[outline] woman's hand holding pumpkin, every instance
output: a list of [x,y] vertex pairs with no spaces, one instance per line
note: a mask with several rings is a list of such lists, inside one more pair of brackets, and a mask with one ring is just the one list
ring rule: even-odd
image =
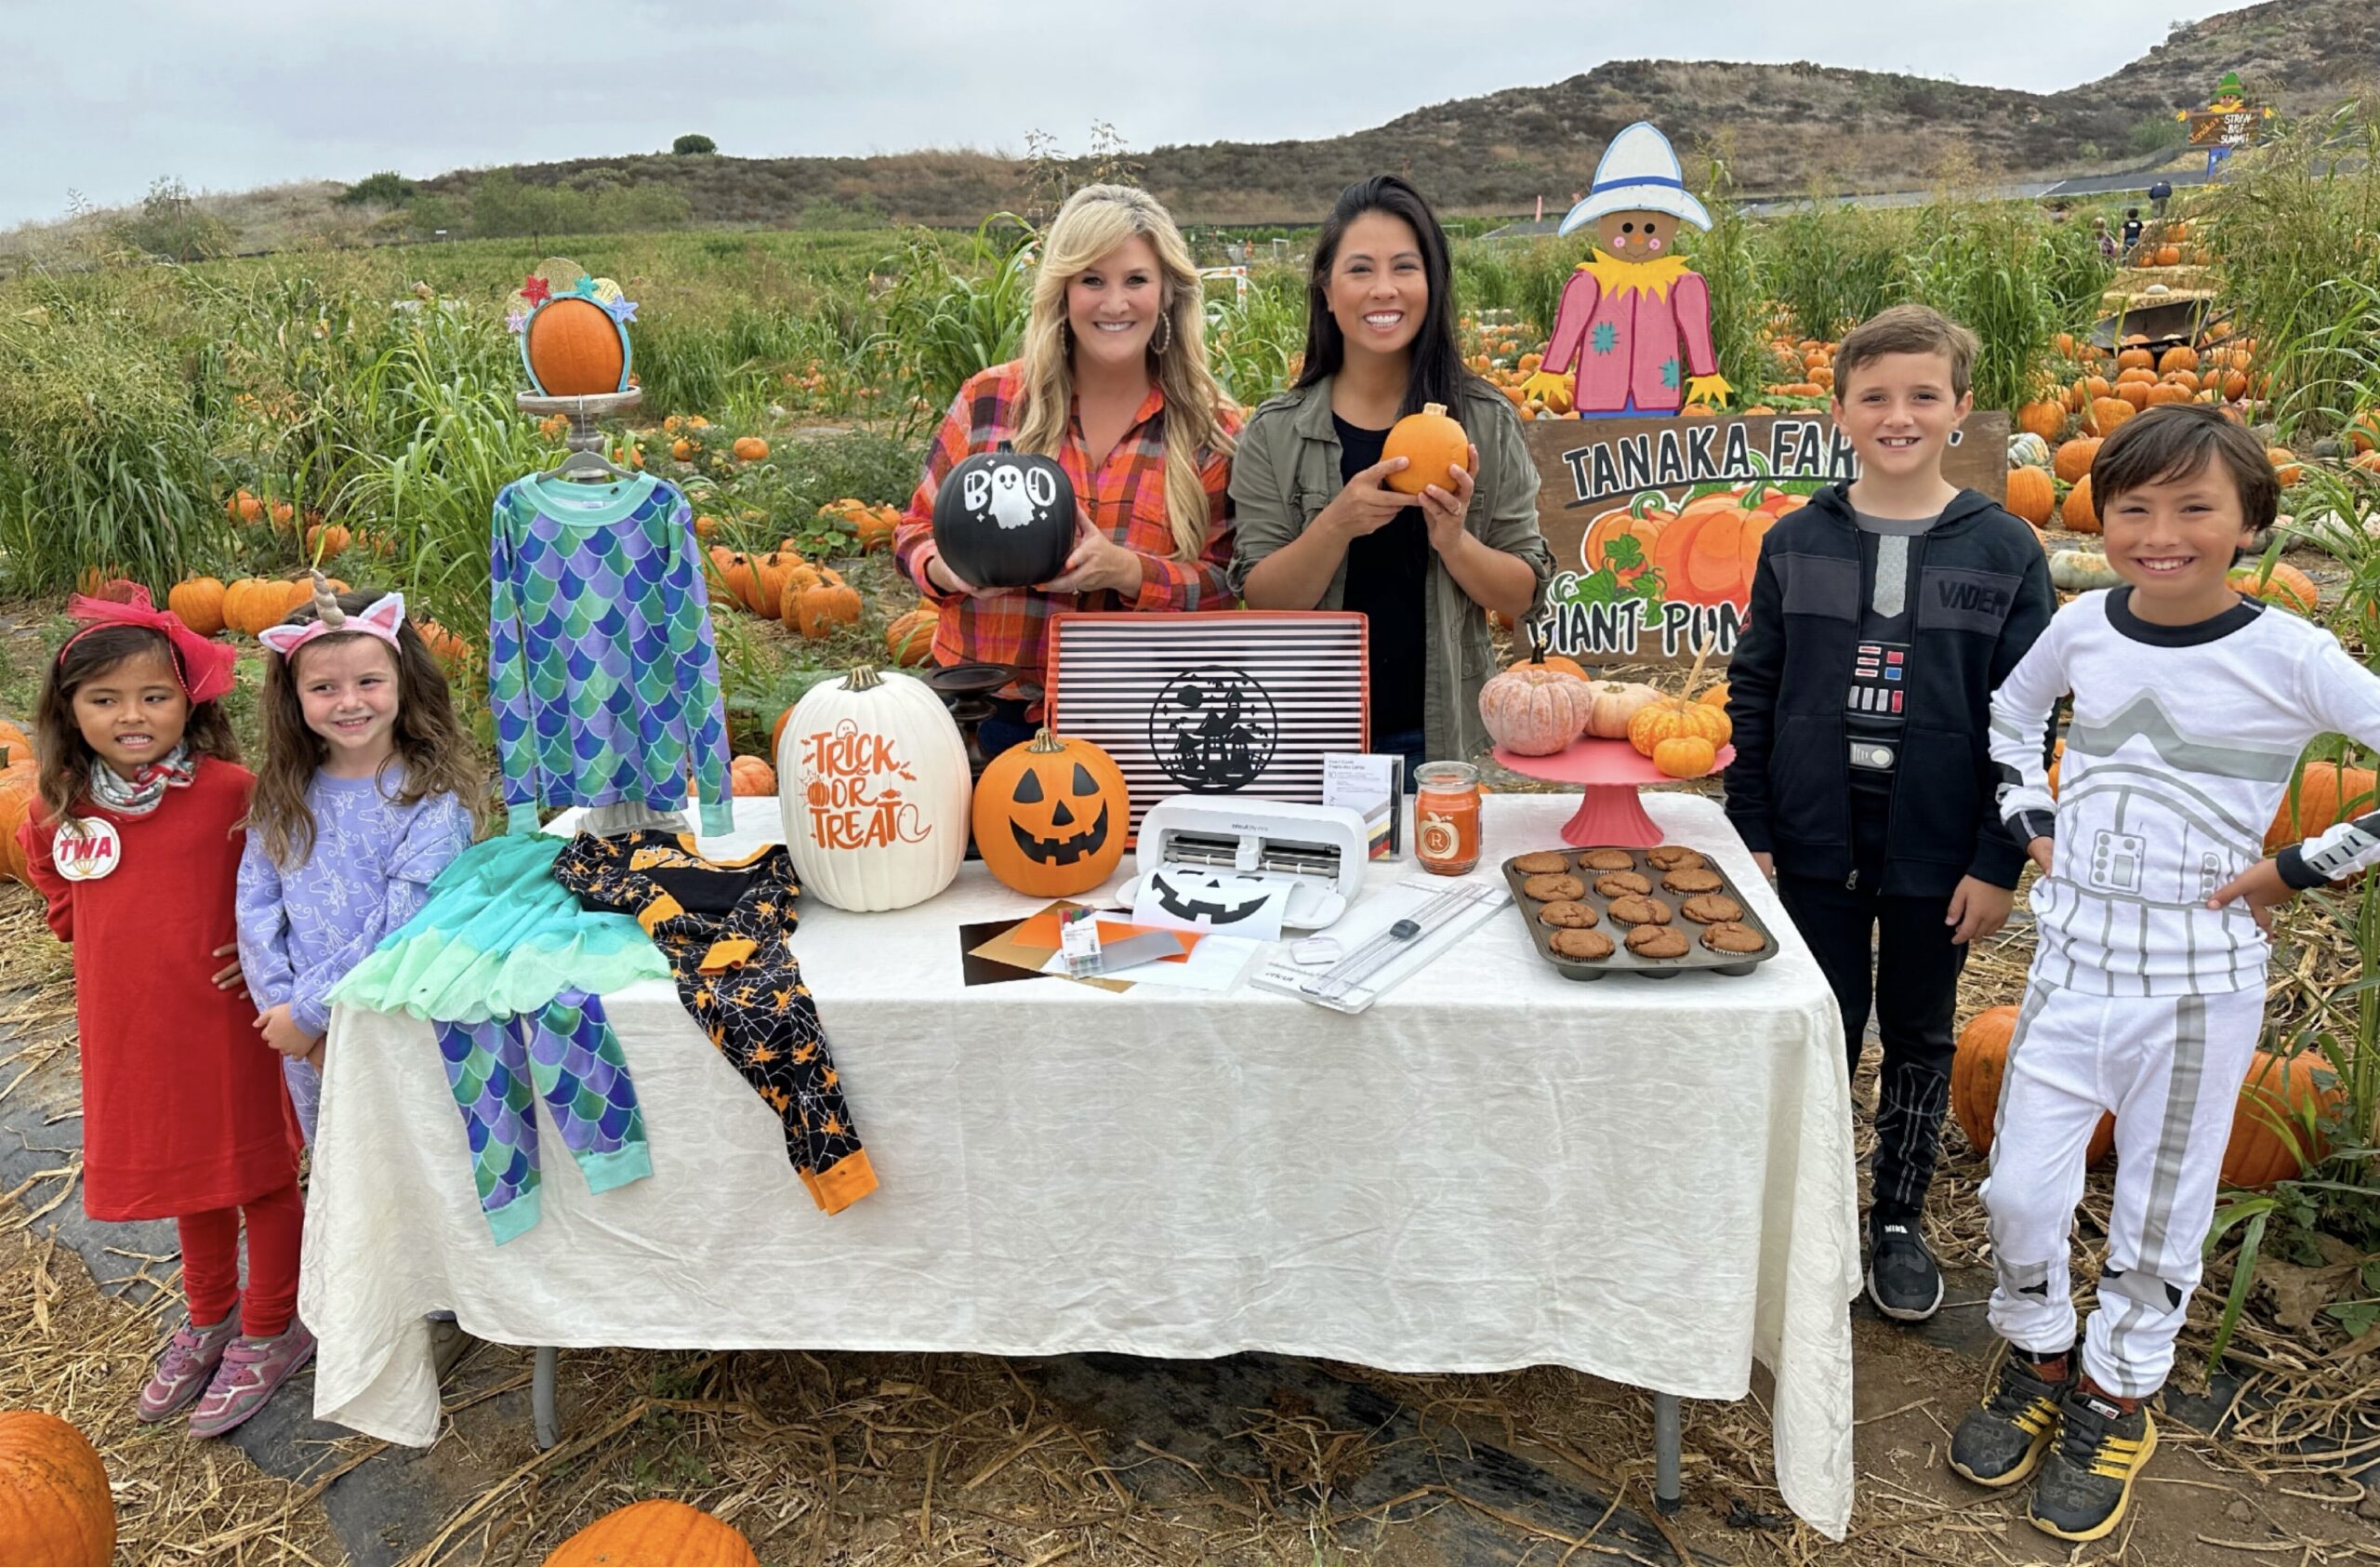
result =
[[1076,541],[1059,576],[1038,586],[1040,591],[1052,593],[1078,593],[1104,591],[1137,594],[1144,576],[1141,555],[1115,542],[1078,507]]
[[[1464,526],[1475,484],[1470,471],[1448,465],[1448,483],[1433,483],[1425,486],[1419,498],[1432,548],[1442,554],[1457,547],[1467,536]],[[1468,448],[1469,466],[1475,471],[1479,459],[1475,444]]]
[[1313,526],[1329,531],[1343,544],[1379,530],[1413,501],[1411,498],[1384,487],[1386,475],[1403,470],[1408,459],[1398,457],[1384,459],[1355,473],[1316,518]]
[[937,550],[927,556],[923,569],[924,576],[936,590],[946,594],[958,594],[980,599],[1012,591],[1009,589],[980,587],[960,577],[941,556]]

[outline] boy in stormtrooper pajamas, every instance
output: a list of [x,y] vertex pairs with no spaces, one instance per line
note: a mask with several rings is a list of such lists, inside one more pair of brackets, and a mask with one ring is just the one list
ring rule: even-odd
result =
[[[1989,1321],[2013,1348],[1985,1400],[1955,1433],[1951,1466],[1981,1484],[2012,1485],[2040,1468],[2029,1511],[2035,1524],[2064,1539],[2095,1540],[2114,1529],[2157,1438],[2144,1403],[2163,1385],[2195,1286],[2237,1097],[2260,1036],[2270,905],[2380,859],[2380,821],[2367,817],[2266,861],[2261,843],[2307,742],[2329,731],[2380,744],[2380,682],[2310,622],[2239,597],[2225,575],[2251,534],[2273,522],[2279,488],[2259,444],[2211,407],[2162,406],[2122,425],[2097,453],[2091,479],[2111,566],[2127,586],[2084,595],[2062,610],[1994,695],[1990,740],[2003,817],[2043,870],[2030,896],[2038,945],[2007,1059],[1984,1196],[1996,1272]],[[2078,1346],[2069,1282],[2069,1238],[2091,1132],[2106,1110],[2117,1114],[2118,1175],[2097,1306]],[[2045,719],[2069,691],[2074,699],[2057,799],[2050,797],[2041,742]]]

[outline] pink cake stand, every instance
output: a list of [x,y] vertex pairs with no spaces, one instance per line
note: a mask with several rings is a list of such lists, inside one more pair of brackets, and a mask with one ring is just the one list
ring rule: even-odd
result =
[[[1664,774],[1625,740],[1581,737],[1562,752],[1544,756],[1523,756],[1498,746],[1491,752],[1497,762],[1517,774],[1548,781],[1582,786],[1581,805],[1562,830],[1563,841],[1575,846],[1651,847],[1661,843],[1660,830],[1643,807],[1638,792],[1640,785],[1682,782]],[[1724,768],[1735,755],[1731,745],[1718,750],[1713,770]]]

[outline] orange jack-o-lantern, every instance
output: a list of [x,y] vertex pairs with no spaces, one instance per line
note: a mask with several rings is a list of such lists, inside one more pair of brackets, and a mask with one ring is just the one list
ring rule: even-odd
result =
[[1129,828],[1129,795],[1123,774],[1107,752],[1089,741],[1058,737],[1044,728],[1028,744],[1013,747],[990,762],[977,782],[972,812],[976,848],[988,870],[1006,886],[1035,896],[1064,896],[1089,890],[1104,883],[1119,863]]

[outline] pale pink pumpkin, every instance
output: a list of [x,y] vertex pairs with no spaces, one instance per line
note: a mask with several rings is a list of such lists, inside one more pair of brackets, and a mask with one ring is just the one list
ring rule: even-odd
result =
[[1522,755],[1551,755],[1565,750],[1583,729],[1594,697],[1589,684],[1541,665],[1521,664],[1490,678],[1480,690],[1479,708],[1482,720],[1496,744]]

